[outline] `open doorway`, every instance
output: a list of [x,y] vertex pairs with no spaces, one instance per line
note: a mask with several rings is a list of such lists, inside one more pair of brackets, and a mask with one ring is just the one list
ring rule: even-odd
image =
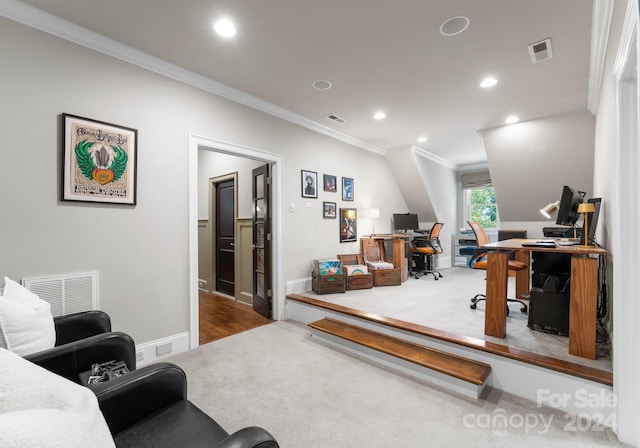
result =
[[[245,187],[251,189],[251,175],[245,176],[241,174],[248,169],[250,173],[253,167],[268,164],[271,168],[272,218],[271,235],[272,251],[269,258],[272,269],[271,280],[273,301],[270,311],[274,320],[281,319],[284,306],[284,291],[282,277],[282,204],[282,161],[280,156],[254,149],[202,137],[190,136],[189,155],[189,171],[190,175],[189,196],[190,233],[189,237],[190,281],[190,344],[193,349],[199,345],[200,289],[212,290],[213,275],[209,279],[201,279],[200,253],[199,237],[203,232],[203,216],[209,221],[208,206],[209,179],[215,175],[205,174],[199,163],[199,154],[217,157],[216,168],[219,172],[228,174],[238,172],[236,189],[240,190],[246,181]],[[246,231],[247,219],[251,231],[251,198],[245,201],[240,193],[237,202],[237,222],[241,227],[240,231],[236,225],[235,244],[236,271],[239,262],[243,262],[244,256],[238,253],[238,241]],[[245,278],[237,272],[234,275],[236,287],[232,298],[246,302],[247,288]],[[246,239],[241,245],[247,248]],[[206,179],[205,187],[201,179]],[[209,231],[210,239],[213,234]]]

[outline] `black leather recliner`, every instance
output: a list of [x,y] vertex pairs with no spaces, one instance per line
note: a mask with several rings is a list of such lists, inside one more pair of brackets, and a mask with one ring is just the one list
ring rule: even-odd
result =
[[278,448],[278,444],[271,434],[259,427],[246,427],[230,435],[214,420],[187,399],[187,384],[185,372],[174,364],[164,362],[143,367],[131,373],[97,385],[94,388],[100,407],[117,447],[122,448],[206,447],[225,448]]
[[25,356],[24,358],[48,370],[77,383],[81,382],[78,374],[91,370],[92,364],[107,362],[113,360],[124,361],[130,371],[136,370],[136,362],[135,345],[133,339],[125,333],[111,331],[111,324],[109,316],[104,311],[92,310],[53,318],[56,332],[56,342],[53,348]]

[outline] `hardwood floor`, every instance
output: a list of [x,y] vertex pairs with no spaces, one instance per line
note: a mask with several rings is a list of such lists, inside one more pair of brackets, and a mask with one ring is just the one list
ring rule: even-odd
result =
[[199,344],[203,344],[235,334],[243,332],[273,322],[254,311],[251,306],[211,293],[199,291]]

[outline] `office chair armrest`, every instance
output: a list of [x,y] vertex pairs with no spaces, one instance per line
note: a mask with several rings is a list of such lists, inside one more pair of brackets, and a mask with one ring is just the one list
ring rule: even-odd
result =
[[162,362],[143,367],[138,370],[103,383],[98,384],[92,388],[98,399],[99,405],[112,434],[116,434],[145,418],[173,404],[183,400],[187,400],[187,388],[186,375],[182,369],[171,363]]
[[119,332],[110,332],[93,336],[29,355],[24,358],[50,371],[77,383],[80,383],[79,373],[91,370],[91,365],[95,363],[104,363],[112,360],[123,361],[132,372],[136,367],[135,343],[129,335]]
[[54,318],[54,323],[56,334],[56,341],[55,345],[58,346],[99,334],[106,333],[111,331],[111,323],[108,314],[102,311],[96,310],[90,310],[57,317]]
[[485,257],[486,253],[489,252],[489,249],[481,249],[478,248],[474,249],[473,253],[469,259],[467,264],[471,269],[481,258]]

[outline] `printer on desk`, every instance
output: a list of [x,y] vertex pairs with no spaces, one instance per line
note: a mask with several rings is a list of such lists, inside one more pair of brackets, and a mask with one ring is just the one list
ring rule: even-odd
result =
[[572,238],[574,235],[574,229],[570,227],[543,227],[543,234],[545,238]]

